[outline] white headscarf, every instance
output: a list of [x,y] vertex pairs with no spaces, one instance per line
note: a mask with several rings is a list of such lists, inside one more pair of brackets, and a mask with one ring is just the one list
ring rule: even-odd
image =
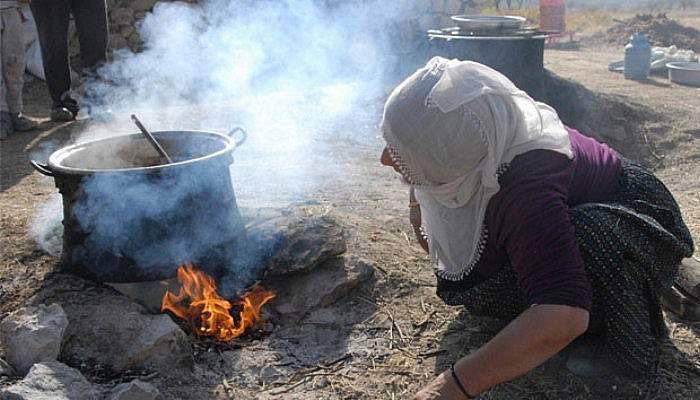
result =
[[487,238],[487,232],[483,227],[486,208],[491,197],[499,191],[498,175],[515,156],[537,149],[547,149],[572,157],[569,135],[552,107],[536,102],[497,71],[476,62],[451,60],[435,57],[394,90],[385,105],[382,129],[388,150],[404,176],[415,188],[416,197],[421,207],[422,224],[428,236],[431,259],[438,275],[448,280],[459,280],[468,274],[479,259]]

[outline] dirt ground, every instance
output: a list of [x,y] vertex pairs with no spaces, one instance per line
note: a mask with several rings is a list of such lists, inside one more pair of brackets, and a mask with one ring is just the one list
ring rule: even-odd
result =
[[[312,346],[317,342],[327,347],[327,357],[308,361],[308,368],[292,371],[273,382],[236,382],[236,351],[196,352],[197,369],[189,376],[156,378],[153,382],[167,398],[195,399],[260,398],[309,399],[405,399],[461,355],[477,348],[495,334],[503,323],[469,315],[454,307],[445,306],[435,295],[435,279],[425,256],[412,236],[408,221],[407,190],[392,172],[377,163],[382,143],[376,128],[382,99],[377,99],[361,118],[367,129],[358,135],[348,131],[336,144],[335,161],[343,175],[319,172],[325,182],[305,199],[279,195],[277,207],[312,200],[307,212],[333,212],[350,232],[349,251],[370,261],[376,266],[375,279],[321,313],[341,316],[332,324],[321,321],[318,313],[295,323],[300,343]],[[700,236],[700,88],[681,87],[657,76],[644,83],[627,81],[621,75],[606,71],[608,63],[621,59],[621,48],[585,41],[578,50],[546,50],[546,67],[595,91],[618,94],[656,110],[672,122],[667,132],[643,132],[657,159],[657,172],[678,200],[698,246]],[[51,181],[30,169],[27,153],[39,150],[49,141],[66,141],[81,124],[54,124],[47,121],[48,100],[43,82],[31,81],[25,87],[26,114],[43,120],[40,131],[15,136],[0,143],[0,317],[28,301],[55,267],[56,260],[40,251],[27,233],[32,214],[55,190]],[[658,379],[651,383],[646,399],[700,399],[700,323],[687,323],[666,315],[672,339],[665,344]],[[518,380],[499,386],[482,396],[491,399],[592,399],[595,385],[573,376],[562,367],[562,359],[556,358]],[[247,350],[268,354],[271,346],[263,340],[250,342]],[[239,197],[242,204],[251,203],[242,187]]]

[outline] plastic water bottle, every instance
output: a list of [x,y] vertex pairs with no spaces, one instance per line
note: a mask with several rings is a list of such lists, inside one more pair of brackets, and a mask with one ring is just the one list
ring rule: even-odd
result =
[[625,47],[624,70],[624,75],[625,79],[643,80],[648,78],[651,64],[651,46],[643,33],[635,33],[631,38],[629,43]]

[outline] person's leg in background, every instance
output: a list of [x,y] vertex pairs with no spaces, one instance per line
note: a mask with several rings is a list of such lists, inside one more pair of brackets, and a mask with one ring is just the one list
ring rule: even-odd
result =
[[106,6],[106,0],[71,0],[71,10],[74,17],[81,51],[81,76],[87,84],[81,103],[92,116],[95,110],[104,107],[104,94],[99,92],[104,91],[104,85],[96,84],[95,80],[100,79],[97,73],[98,68],[106,62],[107,58],[108,34],[108,22]]
[[71,4],[69,0],[32,0],[31,7],[37,27],[47,85],[53,102],[51,114],[51,119],[55,121],[69,121],[74,119],[79,109],[78,103],[70,96],[71,81],[69,64],[68,43],[68,32]]
[[22,98],[22,92],[24,81],[24,72],[26,65],[26,55],[22,32],[22,25],[26,20],[18,7],[13,9],[7,9],[2,11],[2,28],[3,32],[1,45],[2,49],[1,55],[2,61],[2,73],[6,107],[2,110],[8,112],[12,127],[12,131],[17,132],[22,132],[36,129],[37,123],[24,117],[21,113],[23,105]]
[[4,14],[6,10],[0,9],[0,139],[4,139],[13,132],[7,99],[7,91],[4,73],[4,57],[5,53],[3,45],[7,36],[5,32]]

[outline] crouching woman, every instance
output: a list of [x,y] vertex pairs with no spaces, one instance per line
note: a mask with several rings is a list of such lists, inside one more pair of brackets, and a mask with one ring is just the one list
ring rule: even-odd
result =
[[397,87],[386,103],[382,127],[386,144],[381,163],[393,167],[411,186],[412,222],[435,267],[438,296],[448,304],[465,306],[472,314],[511,319],[510,323],[484,346],[457,361],[418,393],[417,399],[468,399],[498,384],[523,375],[557,353],[582,334],[595,335],[612,360],[627,371],[648,376],[655,371],[659,341],[666,333],[659,302],[659,291],[671,285],[681,259],[692,255],[693,243],[673,196],[652,173],[618,155],[613,149],[564,126],[552,108],[534,101],[499,73],[478,63],[435,58]]

